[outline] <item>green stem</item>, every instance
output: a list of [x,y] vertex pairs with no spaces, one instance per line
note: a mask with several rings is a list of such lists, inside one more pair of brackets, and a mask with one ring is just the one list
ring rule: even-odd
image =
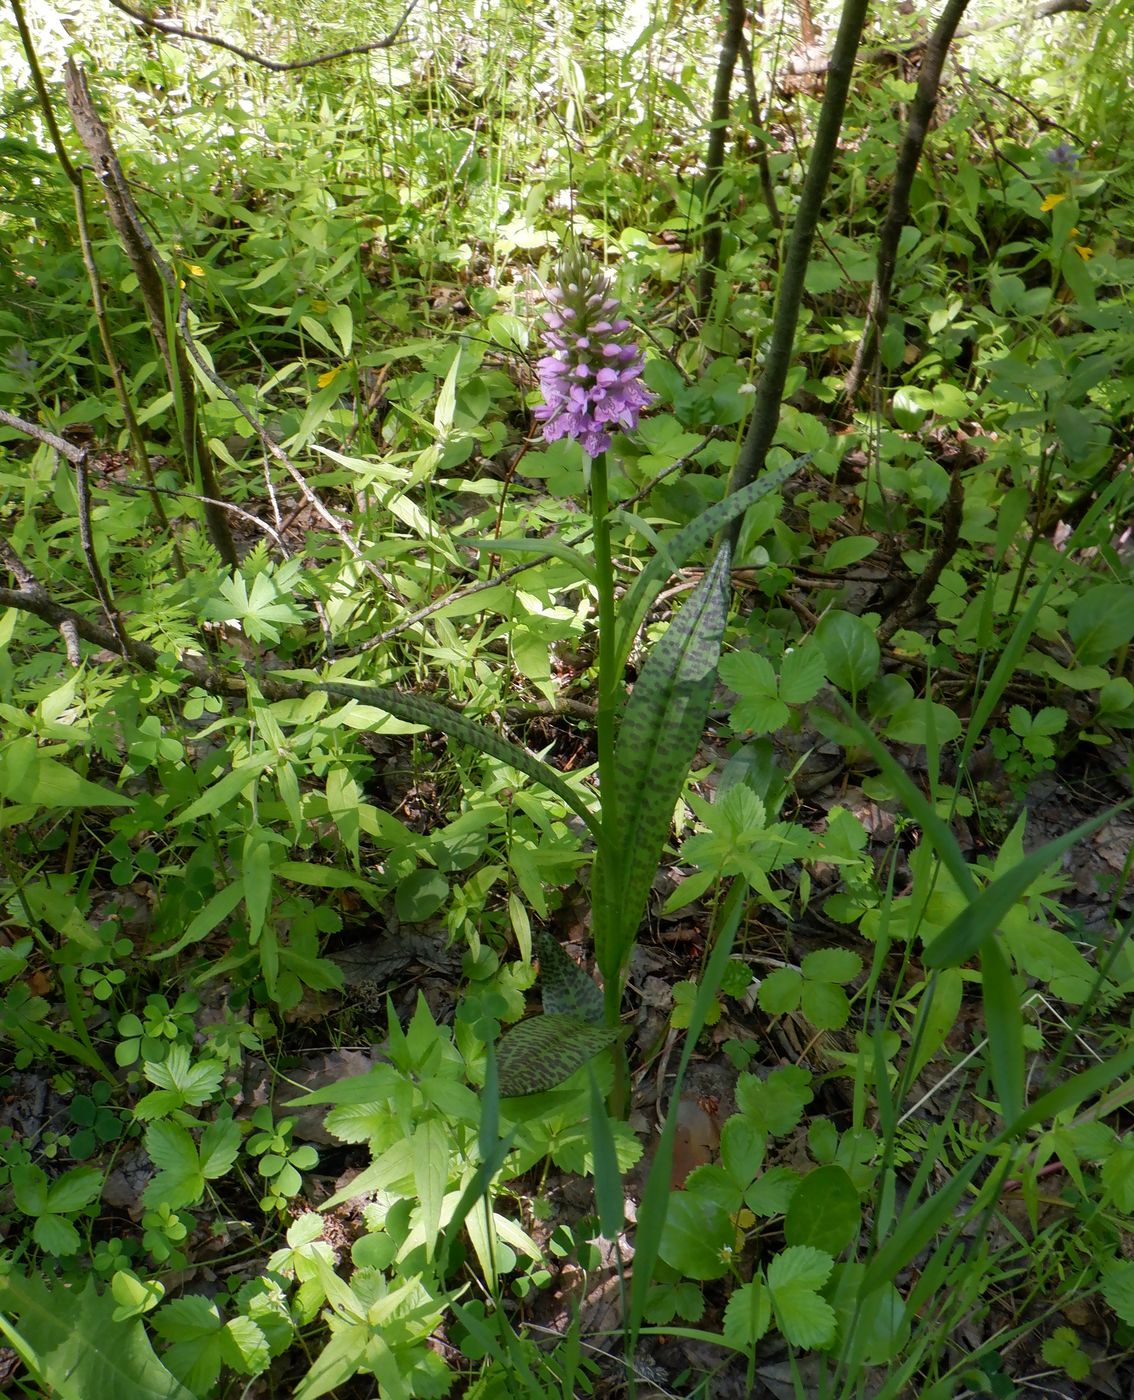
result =
[[[608,925],[601,940],[596,939],[596,946],[620,947],[616,924],[618,913],[615,892],[618,888],[621,864],[615,758],[615,726],[618,693],[617,650],[613,569],[611,551],[606,454],[600,454],[591,465],[591,502],[593,525],[595,583],[598,597],[598,683],[597,732],[602,834],[606,868],[603,883],[603,908],[593,912]],[[621,1005],[620,968],[604,967],[607,1024],[617,1025]]]
[[[615,730],[621,681],[618,666],[613,567],[611,549],[606,454],[600,454],[591,465],[591,504],[593,524],[595,584],[598,598],[599,645],[597,727],[603,858],[606,866],[602,883],[602,907],[593,909],[593,918],[606,925],[601,936],[596,928],[596,948],[621,948],[621,933],[617,926],[620,914],[617,898],[622,861],[619,833],[615,754]],[[608,962],[604,969],[604,1014],[608,1026],[619,1025],[622,996],[622,968]],[[618,1117],[624,1116],[628,1102],[628,1069],[624,1047],[620,1044],[614,1050],[614,1081],[610,1102],[611,1113]]]
[[599,650],[597,725],[602,822],[610,846],[610,837],[617,832],[617,799],[615,775],[614,732],[620,679],[617,673],[614,584],[610,537],[607,475],[605,454],[601,454],[592,464],[591,500],[594,529],[594,567],[598,598]]

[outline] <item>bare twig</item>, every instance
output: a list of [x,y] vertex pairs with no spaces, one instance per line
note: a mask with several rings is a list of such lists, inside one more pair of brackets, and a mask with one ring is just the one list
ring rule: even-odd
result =
[[417,0],[411,0],[395,26],[384,38],[326,53],[307,59],[288,61],[273,60],[241,47],[230,41],[198,31],[190,30],[170,20],[146,14],[121,0],[109,0],[114,7],[134,20],[145,29],[206,44],[223,50],[275,73],[293,72],[391,47],[416,7]]
[[746,37],[741,31],[739,48],[753,129],[760,144],[757,156],[757,165],[762,191],[772,224],[777,229],[782,228],[782,217],[779,210],[768,157],[768,138],[765,132],[756,85],[752,53]]
[[[182,442],[187,464],[196,464],[204,496],[218,500],[222,495],[217,482],[212,456],[198,419],[196,388],[180,342],[170,344],[166,328],[166,296],[179,300],[177,280],[147,234],[119,162],[109,132],[94,106],[84,74],[72,60],[66,61],[64,87],[74,126],[91,160],[94,172],[103,190],[108,215],[135,274],[148,317],[151,332],[164,364],[169,383],[180,409]],[[225,565],[235,568],[239,560],[225,514],[207,505],[205,515],[210,536]]]
[[12,428],[24,435],[50,447],[75,465],[85,456],[86,450],[71,443],[37,424],[0,409],[0,423]]
[[91,525],[91,499],[86,451],[75,463],[76,491],[80,541],[87,567],[104,613],[124,657],[129,657],[128,640],[114,604],[112,594],[104,575],[96,553]]

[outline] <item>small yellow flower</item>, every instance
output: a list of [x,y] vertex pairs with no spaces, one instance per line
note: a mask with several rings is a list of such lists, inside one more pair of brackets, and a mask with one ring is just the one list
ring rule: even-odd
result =
[[1041,212],[1048,212],[1054,208],[1068,196],[1064,193],[1057,193],[1053,192],[1046,196],[1041,206]]
[[199,265],[191,263],[185,264],[186,269],[192,276],[200,278],[205,276],[205,269]]
[[334,382],[344,367],[340,365],[332,369],[325,371],[318,376],[317,380],[317,384],[320,389],[324,388]]
[[1094,249],[1088,245],[1074,244],[1075,250],[1084,261],[1089,261],[1094,254]]

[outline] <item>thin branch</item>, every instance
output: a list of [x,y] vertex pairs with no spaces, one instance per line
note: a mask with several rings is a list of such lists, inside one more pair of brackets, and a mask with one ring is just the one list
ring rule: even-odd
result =
[[[84,72],[69,58],[64,71],[64,91],[76,131],[88,154],[104,195],[107,213],[133,269],[150,324],[151,333],[158,347],[178,410],[184,456],[190,472],[195,463],[204,497],[221,498],[211,453],[198,419],[196,387],[180,342],[170,343],[166,327],[167,296],[176,303],[180,292],[174,273],[149,238],[121,167],[110,133],[93,103]],[[207,506],[204,515],[211,540],[226,566],[235,568],[239,561],[225,514]]]
[[[729,492],[735,492],[755,479],[762,471],[778,425],[783,394],[792,358],[806,271],[830,173],[836,161],[840,133],[856,57],[866,20],[870,0],[845,0],[832,56],[826,91],[799,201],[787,244],[765,364],[757,385],[751,421],[729,481]],[[725,534],[734,545],[738,538],[743,519],[739,516]]]
[[707,316],[712,299],[720,264],[724,218],[722,211],[711,208],[721,181],[731,102],[731,87],[742,36],[745,13],[744,0],[725,0],[725,21],[716,75],[705,164],[702,229],[702,247],[703,259],[699,277],[697,298],[699,315]]
[[71,443],[37,424],[32,423],[0,408],[0,423],[51,448],[76,466],[85,455],[87,449],[79,447]]
[[945,60],[969,0],[947,0],[923,51],[918,82],[896,163],[885,220],[879,236],[876,268],[865,322],[852,365],[845,382],[845,394],[851,399],[857,395],[876,360],[886,326],[901,234],[909,212],[911,190],[936,107]]
[[326,53],[307,59],[288,61],[273,60],[241,47],[230,41],[198,31],[188,29],[170,20],[146,14],[121,0],[110,0],[111,4],[146,29],[174,37],[184,38],[218,48],[275,73],[293,72],[310,68],[348,57],[363,55],[392,46],[417,5],[418,0],[411,0],[395,27],[382,39]]
[[112,594],[97,557],[91,523],[91,499],[87,455],[85,451],[75,465],[77,505],[80,541],[87,567],[105,616],[118,642],[118,647],[124,657],[129,657],[129,640],[114,604]]

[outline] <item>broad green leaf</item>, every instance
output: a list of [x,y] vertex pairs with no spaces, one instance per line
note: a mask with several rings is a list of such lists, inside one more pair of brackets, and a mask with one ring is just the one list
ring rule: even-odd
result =
[[741,1115],[733,1115],[725,1123],[721,1131],[720,1152],[721,1164],[739,1189],[744,1190],[752,1183],[763,1163],[766,1146],[766,1138],[754,1125]]
[[869,556],[878,548],[878,542],[875,538],[867,536],[849,536],[833,543],[825,552],[822,562],[822,568],[833,571],[849,567]]
[[536,951],[540,962],[539,979],[544,1012],[548,1014],[564,1014],[595,1025],[601,1025],[603,1021],[603,996],[601,990],[585,970],[571,959],[555,937],[543,929],[535,935]]
[[846,984],[858,977],[862,969],[862,960],[857,954],[847,949],[837,948],[822,948],[806,955],[801,962],[801,971],[806,978],[814,981]]
[[44,807],[128,807],[133,805],[132,799],[123,794],[103,787],[82,777],[74,768],[50,757],[38,749],[34,735],[23,735],[0,752],[0,796],[10,801]]
[[687,1278],[703,1281],[724,1277],[729,1271],[730,1258],[736,1242],[736,1228],[726,1204],[714,1195],[690,1189],[672,1194],[659,1249],[661,1258]]
[[434,869],[422,869],[414,872],[398,884],[395,893],[395,908],[401,923],[423,922],[431,917],[443,906],[449,895],[449,883],[444,874]]
[[0,1326],[33,1375],[60,1400],[192,1400],[193,1396],[156,1357],[140,1319],[114,1322],[115,1301],[109,1292],[99,1295],[90,1277],[81,1293],[58,1283],[52,1290],[43,1281],[11,1271],[0,1278]]
[[1072,604],[1067,615],[1067,627],[1080,661],[1087,663],[1106,661],[1121,647],[1134,639],[1134,585],[1118,583],[1096,585]]
[[103,1172],[93,1167],[84,1167],[68,1171],[51,1183],[47,1191],[46,1210],[63,1214],[80,1210],[100,1195],[104,1179]]
[[792,648],[785,653],[780,667],[779,692],[782,700],[790,705],[804,704],[814,698],[822,687],[826,678],[825,657],[820,647],[812,641]]
[[206,1126],[202,1135],[199,1152],[201,1172],[206,1179],[213,1180],[224,1176],[234,1163],[239,1152],[241,1137],[239,1125],[231,1119],[219,1119]]
[[568,1015],[544,1014],[531,1017],[510,1029],[496,1046],[501,1098],[535,1094],[556,1087],[594,1056],[610,1046],[622,1033],[616,1028],[594,1025]]
[[516,769],[549,790],[582,819],[600,844],[603,838],[598,823],[585,803],[556,771],[518,746],[501,738],[491,730],[444,705],[426,698],[386,688],[337,681],[320,683],[314,688],[335,697],[370,705],[412,723],[424,724],[461,741]]
[[607,846],[596,859],[600,903],[612,912],[596,928],[596,957],[608,986],[620,979],[623,962],[634,940],[672,820],[673,812],[701,738],[713,688],[730,597],[730,547],[722,545],[708,571],[652,650],[638,678],[622,719],[615,753],[618,830],[607,834]]
[[1108,1304],[1119,1318],[1129,1326],[1134,1326],[1134,1263],[1124,1260],[1115,1259],[1105,1264],[1102,1270],[1102,1293]]
[[853,694],[861,693],[875,677],[880,664],[880,649],[874,628],[862,617],[841,610],[831,610],[821,618],[815,630],[815,638],[825,657],[827,678],[840,689]]
[[836,1257],[857,1238],[861,1224],[862,1206],[859,1195],[846,1171],[836,1164],[818,1168],[805,1176],[793,1194],[784,1221],[784,1237],[788,1244],[810,1246]]
[[70,1255],[78,1252],[82,1242],[76,1227],[68,1220],[61,1216],[53,1214],[45,1214],[37,1218],[32,1228],[32,1236],[37,1246],[47,1254],[58,1257]]
[[158,1171],[144,1189],[143,1198],[147,1205],[158,1206],[165,1203],[172,1209],[195,1203],[204,1191],[205,1180],[196,1146],[189,1132],[179,1125],[164,1120],[150,1125],[144,1135],[145,1148]]

